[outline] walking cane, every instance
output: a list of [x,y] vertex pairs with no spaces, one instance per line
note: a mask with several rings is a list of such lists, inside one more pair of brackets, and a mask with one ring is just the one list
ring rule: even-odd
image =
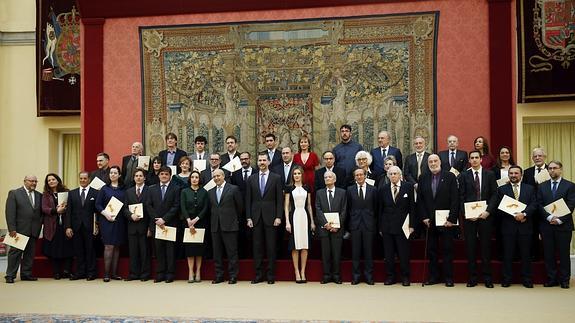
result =
[[422,279],[422,287],[426,286],[425,285],[426,271],[427,255],[429,230],[429,226],[426,225],[426,237],[425,241],[424,258],[423,270]]

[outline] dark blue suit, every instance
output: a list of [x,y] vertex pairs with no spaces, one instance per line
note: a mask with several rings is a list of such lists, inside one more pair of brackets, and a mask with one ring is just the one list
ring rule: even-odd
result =
[[[382,147],[377,147],[371,150],[371,154],[373,159],[371,166],[373,170],[377,176],[381,175],[384,171],[384,158],[382,155]],[[388,146],[386,152],[386,156],[393,155],[397,162],[397,166],[401,168],[403,167],[402,154],[399,148]]]

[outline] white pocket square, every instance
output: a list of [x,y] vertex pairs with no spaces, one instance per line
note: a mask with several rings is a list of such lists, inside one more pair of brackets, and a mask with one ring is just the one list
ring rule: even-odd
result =
[[90,197],[90,200],[94,200],[93,196],[91,199]]
[[408,194],[406,192],[403,197],[406,198],[408,197]]

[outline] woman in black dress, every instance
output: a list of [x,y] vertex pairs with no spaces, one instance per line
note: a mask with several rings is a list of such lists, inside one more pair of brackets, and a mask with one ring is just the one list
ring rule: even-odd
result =
[[[193,234],[196,229],[205,229],[208,215],[208,192],[200,186],[200,172],[194,169],[189,176],[189,186],[181,191],[181,214],[185,222],[186,229],[190,230]],[[188,263],[189,271],[189,283],[197,282],[201,282],[201,268],[205,245],[205,239],[203,243],[185,243],[185,251]]]
[[159,183],[159,176],[158,178],[159,171],[162,166],[162,162],[160,157],[156,156],[152,160],[149,172],[146,175],[146,179],[145,183],[149,186],[154,185]]

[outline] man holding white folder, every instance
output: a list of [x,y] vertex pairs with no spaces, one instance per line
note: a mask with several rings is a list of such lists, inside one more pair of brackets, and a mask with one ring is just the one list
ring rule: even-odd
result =
[[497,186],[494,173],[481,167],[481,153],[476,150],[469,152],[469,160],[471,168],[464,172],[460,180],[460,187],[461,199],[464,204],[465,219],[464,228],[468,266],[468,280],[467,287],[475,287],[477,284],[477,278],[476,249],[478,237],[479,237],[482,265],[482,269],[485,287],[493,289],[491,261],[491,242],[493,223],[493,213],[497,207]]
[[527,288],[533,288],[532,278],[531,259],[531,238],[533,230],[533,217],[537,209],[536,191],[534,187],[521,182],[522,178],[522,167],[513,164],[508,171],[509,183],[498,188],[499,212],[499,216],[501,216],[501,228],[503,247],[503,277],[501,287],[509,287],[512,282],[512,265],[516,245],[519,249],[522,267],[521,272],[523,286]]
[[[537,194],[540,205],[540,213],[543,218],[540,222],[540,227],[543,243],[545,264],[547,276],[547,282],[543,285],[546,287],[552,287],[560,284],[562,288],[569,288],[569,282],[571,273],[570,266],[570,244],[574,228],[572,214],[575,207],[575,184],[563,178],[562,177],[562,163],[558,161],[551,161],[548,165],[551,180],[544,182],[539,185]],[[559,253],[560,266],[559,267],[559,278],[557,276],[555,252]]]

